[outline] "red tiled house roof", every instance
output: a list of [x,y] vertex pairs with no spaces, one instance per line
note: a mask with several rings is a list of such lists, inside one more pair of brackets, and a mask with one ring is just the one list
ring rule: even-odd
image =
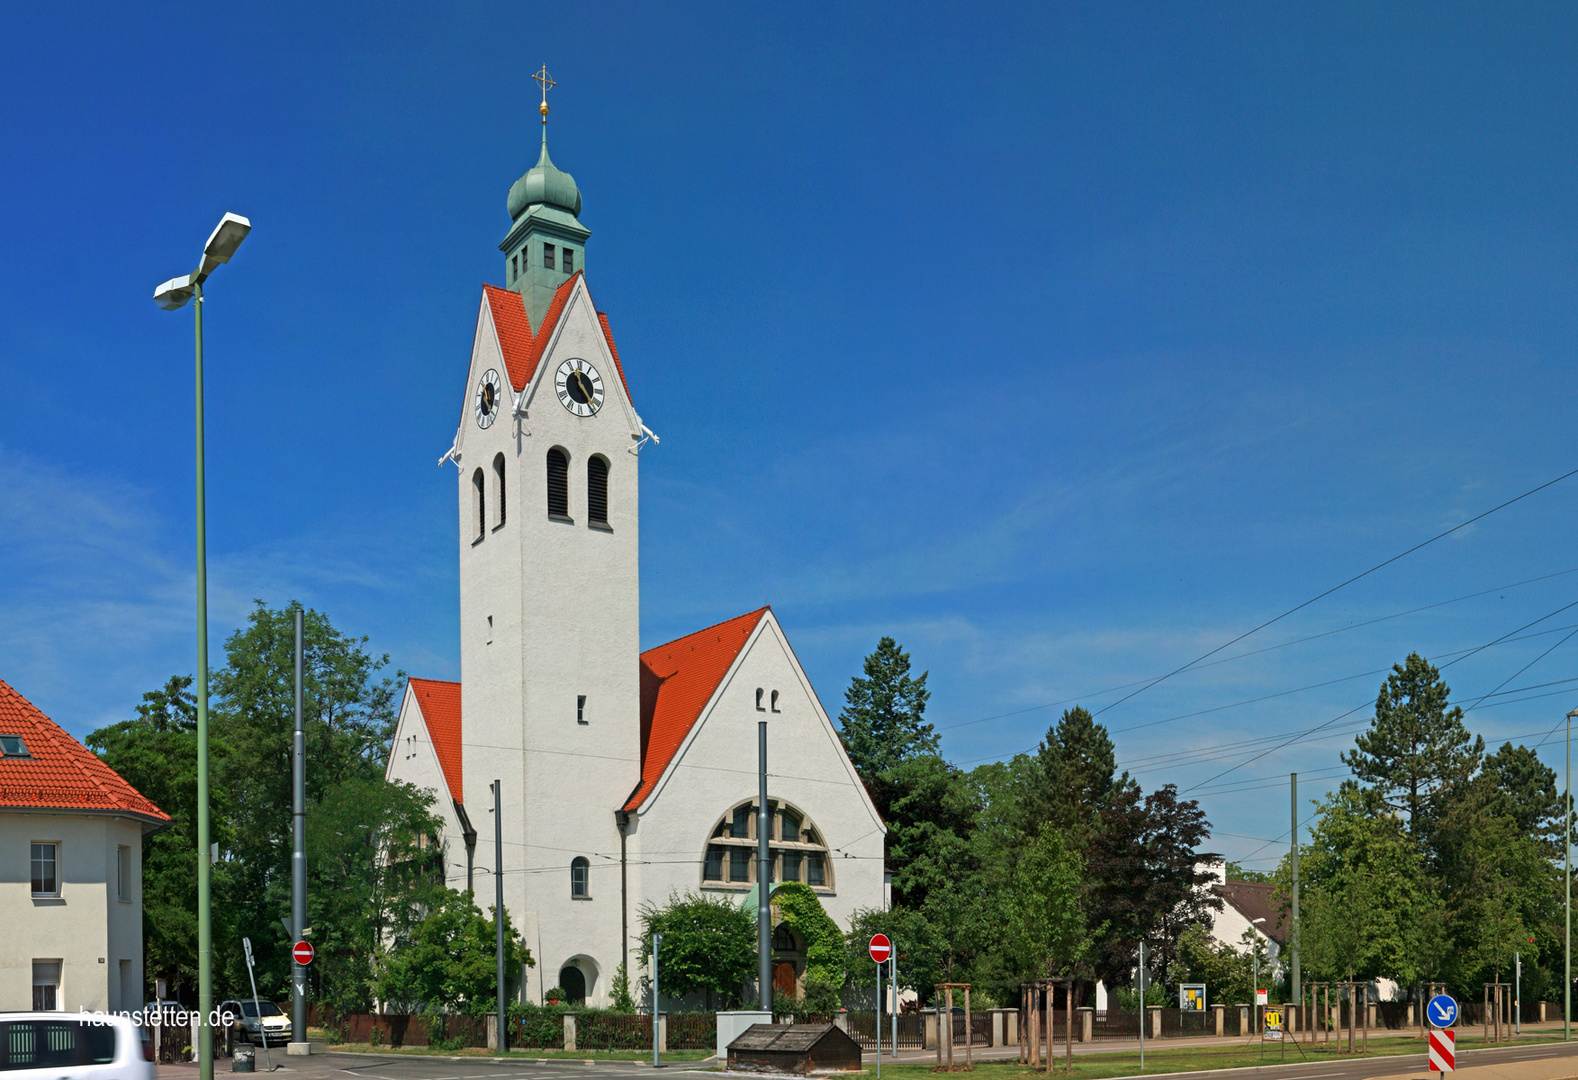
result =
[[625,803],[624,810],[634,811],[653,789],[768,608],[765,607],[656,647],[641,654],[641,781]]
[[458,802],[463,802],[461,683],[456,682],[410,678],[410,683],[452,798]]
[[[483,284],[484,296],[488,302],[512,387],[518,393],[530,383],[576,281],[583,275],[578,271],[557,289],[538,332],[533,334],[522,294],[487,284]],[[597,315],[627,398],[630,393],[606,314],[598,311]]]
[[29,756],[0,756],[0,807],[13,808],[74,810],[128,814],[161,825],[170,821],[169,816],[5,682],[0,681],[0,735],[21,736]]

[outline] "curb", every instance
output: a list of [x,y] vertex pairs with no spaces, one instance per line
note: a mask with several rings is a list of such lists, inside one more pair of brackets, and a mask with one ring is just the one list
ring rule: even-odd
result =
[[[390,1059],[398,1061],[421,1060],[461,1063],[474,1063],[539,1065],[579,1065],[589,1067],[653,1067],[650,1059],[628,1060],[604,1059],[510,1057],[474,1055],[470,1056],[450,1056],[434,1054],[377,1053],[367,1051],[339,1050],[330,1048],[322,1056],[331,1055]],[[701,1059],[664,1062],[662,1067],[673,1068],[701,1067],[717,1060],[716,1055]]]

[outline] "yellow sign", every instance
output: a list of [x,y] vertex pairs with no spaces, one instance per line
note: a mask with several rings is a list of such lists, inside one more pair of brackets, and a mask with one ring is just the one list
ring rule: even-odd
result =
[[1282,1038],[1283,1030],[1282,1009],[1266,1008],[1263,1012],[1263,1032],[1266,1039],[1276,1040]]

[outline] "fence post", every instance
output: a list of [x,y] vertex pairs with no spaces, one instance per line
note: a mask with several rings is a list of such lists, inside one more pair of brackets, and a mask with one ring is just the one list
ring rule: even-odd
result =
[[1094,1008],[1090,1006],[1080,1007],[1081,1019],[1081,1026],[1080,1043],[1090,1043],[1093,1039],[1093,1026]]
[[1161,1007],[1147,1007],[1150,1014],[1150,1022],[1151,1026],[1150,1037],[1154,1039],[1160,1039],[1161,1035],[1162,1019],[1162,1012]]
[[566,1012],[563,1016],[564,1050],[572,1051],[577,1049],[577,1034],[576,1017],[574,1013]]
[[668,1014],[661,1013],[654,1018],[657,1026],[657,1041],[659,1053],[667,1053],[667,1022]]
[[1224,1022],[1225,1006],[1219,1004],[1211,1007],[1214,1015],[1214,1032],[1217,1037],[1222,1037],[1224,1034]]

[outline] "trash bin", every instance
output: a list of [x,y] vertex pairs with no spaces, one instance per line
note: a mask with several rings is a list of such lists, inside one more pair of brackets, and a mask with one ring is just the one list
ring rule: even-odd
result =
[[232,1060],[232,1071],[238,1073],[250,1073],[255,1071],[255,1057],[250,1047],[236,1047],[236,1052]]

